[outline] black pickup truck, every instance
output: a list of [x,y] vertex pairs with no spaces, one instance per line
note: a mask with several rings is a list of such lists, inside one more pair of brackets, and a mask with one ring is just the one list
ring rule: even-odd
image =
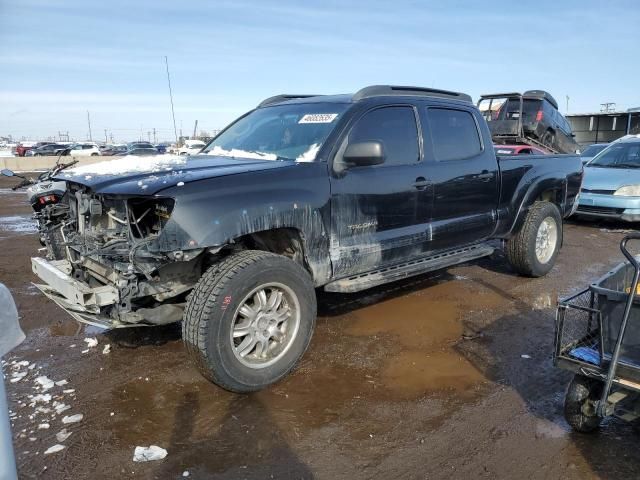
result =
[[44,281],[41,290],[78,320],[107,327],[162,324],[182,320],[184,344],[205,376],[226,389],[243,392],[261,389],[287,375],[307,348],[314,328],[316,312],[315,287],[332,292],[353,292],[492,254],[496,248],[503,248],[516,273],[542,277],[552,268],[562,242],[563,219],[573,212],[583,176],[580,157],[567,155],[496,158],[487,125],[467,94],[413,87],[371,86],[350,95],[285,95],[269,98],[227,127],[197,155],[189,157],[126,158],[76,168],[58,175],[67,182],[67,191],[47,227],[48,258],[32,258],[33,272]]

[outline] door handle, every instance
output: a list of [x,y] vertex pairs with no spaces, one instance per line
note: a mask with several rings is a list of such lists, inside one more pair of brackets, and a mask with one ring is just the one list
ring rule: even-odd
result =
[[417,177],[413,185],[416,189],[421,190],[425,189],[427,187],[432,183],[424,177]]
[[494,173],[490,172],[487,170],[483,170],[481,173],[476,176],[476,178],[484,182],[488,182],[492,179],[494,178]]

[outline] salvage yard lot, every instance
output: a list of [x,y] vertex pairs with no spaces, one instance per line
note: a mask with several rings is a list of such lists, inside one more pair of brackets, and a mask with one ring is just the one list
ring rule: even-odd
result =
[[[273,387],[251,395],[233,395],[205,381],[190,363],[181,343],[179,326],[122,330],[104,334],[91,327],[82,327],[33,288],[29,259],[40,246],[32,228],[25,221],[31,211],[22,194],[9,191],[10,179],[0,182],[0,278],[13,292],[28,340],[8,357],[5,367],[20,478],[179,478],[187,471],[190,478],[510,478],[517,472],[519,478],[635,478],[640,469],[634,428],[612,419],[594,436],[571,433],[562,416],[562,402],[569,375],[551,366],[555,298],[582,288],[622,259],[618,247],[624,225],[571,223],[566,226],[564,246],[555,269],[545,278],[531,279],[516,277],[503,259],[489,259],[351,295],[318,293],[319,322],[310,348],[295,372]],[[36,411],[29,396],[41,393],[34,380],[40,375],[68,384],[51,387],[51,412]],[[143,464],[132,462],[135,446],[159,445],[169,452],[164,460]],[[63,425],[62,417],[83,414],[81,422]],[[13,371],[29,371],[20,381],[9,383]],[[46,450],[59,442],[67,448],[45,456]],[[64,427],[72,434],[61,443],[55,437]],[[72,407],[55,415],[53,401]],[[96,337],[98,345],[89,349],[84,339]],[[12,363],[20,361],[37,365],[32,369]]]

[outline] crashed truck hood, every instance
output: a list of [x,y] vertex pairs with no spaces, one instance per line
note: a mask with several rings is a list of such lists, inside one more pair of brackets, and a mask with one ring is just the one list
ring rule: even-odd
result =
[[210,178],[295,165],[294,161],[280,161],[257,159],[246,159],[205,155],[193,156],[164,156],[142,157],[129,156],[118,159],[96,163],[62,171],[54,178],[88,186],[94,193],[124,195],[153,195],[163,190],[191,182]]

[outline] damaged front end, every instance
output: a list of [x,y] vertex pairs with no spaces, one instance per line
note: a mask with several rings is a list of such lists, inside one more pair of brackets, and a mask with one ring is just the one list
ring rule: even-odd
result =
[[187,294],[196,283],[202,270],[203,249],[181,250],[174,249],[164,236],[162,243],[157,240],[170,218],[174,207],[174,199],[155,196],[140,197],[96,194],[80,184],[69,183],[63,201],[68,213],[57,219],[57,223],[51,226],[47,238],[48,258],[32,258],[32,271],[45,283],[37,285],[40,290],[79,321],[109,328],[143,325],[166,324],[181,320]]

